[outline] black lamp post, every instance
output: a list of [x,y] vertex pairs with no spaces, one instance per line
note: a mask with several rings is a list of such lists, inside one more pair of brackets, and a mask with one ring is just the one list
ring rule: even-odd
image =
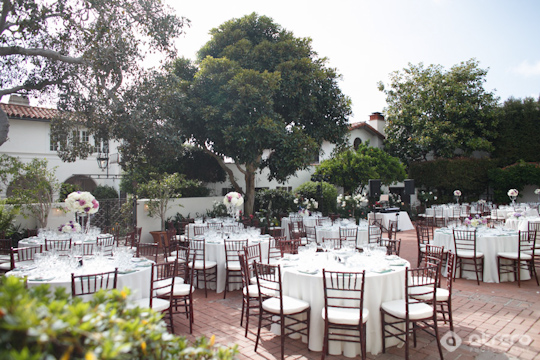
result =
[[109,154],[104,152],[98,152],[96,160],[97,160],[98,166],[102,171],[107,170],[107,177],[108,175],[108,168],[109,158]]
[[329,176],[328,175],[320,174],[313,174],[311,177],[311,181],[314,182],[318,182],[317,187],[317,192],[320,199],[320,212],[323,213],[324,196],[323,192],[322,185],[323,182],[327,182],[329,180]]

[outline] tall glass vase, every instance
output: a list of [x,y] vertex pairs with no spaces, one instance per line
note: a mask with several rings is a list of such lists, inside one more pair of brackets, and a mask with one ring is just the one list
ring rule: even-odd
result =
[[75,215],[76,222],[80,224],[82,229],[82,233],[88,233],[88,232],[90,228],[90,215],[86,213],[82,213],[76,212]]

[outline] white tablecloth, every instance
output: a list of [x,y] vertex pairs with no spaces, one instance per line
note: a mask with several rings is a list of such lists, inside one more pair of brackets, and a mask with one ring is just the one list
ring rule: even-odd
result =
[[406,231],[415,229],[409,217],[407,212],[403,211],[394,213],[369,213],[368,216],[369,219],[381,219],[383,225],[385,229],[388,229],[390,219],[391,220],[398,220],[398,230]]
[[[215,261],[217,264],[217,285],[215,285],[216,292],[220,293],[225,290],[226,277],[226,261],[225,248],[223,239],[211,239],[207,238],[205,243],[206,245],[206,250],[205,257],[207,261]],[[261,235],[255,238],[251,237],[247,234],[234,234],[234,239],[239,240],[248,239],[248,245],[253,245],[259,243],[261,244],[261,249],[263,258],[268,258],[269,240],[269,235]],[[235,290],[241,288],[241,284],[230,284],[230,289]],[[209,287],[214,289],[214,285],[210,283]],[[232,235],[230,239],[233,239]]]
[[[374,355],[382,352],[382,345],[380,311],[380,305],[384,302],[404,298],[405,268],[408,264],[401,266],[394,266],[390,272],[380,274],[366,271],[364,307],[369,310],[369,318],[367,322],[367,351]],[[291,296],[309,302],[311,307],[310,320],[310,336],[308,348],[313,351],[322,351],[324,336],[324,322],[322,318],[322,310],[324,306],[324,293],[322,277],[322,269],[315,274],[306,274],[298,271],[298,268],[282,266],[284,295]],[[348,357],[355,357],[361,353],[359,344],[333,341],[330,345],[330,355],[343,354]],[[353,267],[348,267],[338,264],[326,266],[327,270],[340,271],[362,271]],[[312,263],[318,265],[320,269],[325,266],[324,259],[325,254],[317,253]],[[397,340],[387,338],[387,348],[398,344]]]
[[[483,282],[499,283],[498,276],[497,253],[502,252],[517,252],[518,248],[518,235],[517,231],[480,228],[477,234],[477,251],[482,252],[484,256]],[[435,229],[433,244],[451,250],[455,253],[455,249],[452,230],[448,228]],[[466,278],[475,279],[475,273],[467,271],[463,273]],[[523,270],[521,274],[522,280],[530,279],[528,271]],[[513,280],[510,274],[503,274],[501,280],[506,281]],[[457,271],[455,276],[459,276],[459,271]]]
[[517,217],[511,217],[507,219],[505,223],[505,227],[508,229],[515,230],[528,231],[529,222],[539,223],[540,221],[540,217],[534,216],[528,217],[530,216],[522,216],[522,217],[515,218]]
[[[120,271],[118,276],[117,289],[121,289],[124,287],[131,289],[131,293],[129,299],[134,300],[150,297],[150,288],[151,262],[145,263],[141,261],[141,266],[137,266],[137,262],[134,262],[133,269],[124,273]],[[9,276],[21,276],[26,275],[28,279],[27,283],[29,287],[37,286],[43,284],[49,284],[52,294],[55,288],[64,287],[68,293],[71,293],[71,272],[66,272],[55,278],[50,280],[46,278],[38,279],[43,276],[35,270],[26,271],[20,270],[13,270],[5,274]],[[112,262],[107,266],[92,267],[86,264],[77,270],[72,270],[75,274],[80,275],[113,271],[115,266]]]

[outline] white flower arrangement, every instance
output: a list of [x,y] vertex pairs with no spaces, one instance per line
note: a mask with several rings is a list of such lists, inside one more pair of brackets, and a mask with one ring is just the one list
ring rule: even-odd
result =
[[91,193],[81,191],[77,191],[69,194],[65,201],[66,206],[69,210],[74,211],[79,213],[90,214],[95,214],[99,209],[99,203]]
[[540,195],[540,188],[536,188],[538,189],[535,189],[534,194],[539,195]]
[[474,216],[476,217],[470,217],[465,219],[464,222],[465,225],[470,225],[474,227],[476,227],[482,224],[482,225],[486,225],[487,223],[487,219],[479,216]]
[[76,233],[81,232],[82,228],[80,224],[76,222],[70,221],[68,223],[60,225],[59,229],[57,230],[63,233]]
[[519,193],[517,189],[509,189],[507,195],[510,197],[517,197]]
[[459,197],[463,194],[462,193],[460,190],[454,190],[454,196]]
[[310,211],[307,209],[305,209],[301,208],[298,212],[299,215],[305,217],[310,215]]
[[230,192],[225,195],[223,202],[227,207],[240,207],[244,204],[244,200],[241,194],[237,192]]

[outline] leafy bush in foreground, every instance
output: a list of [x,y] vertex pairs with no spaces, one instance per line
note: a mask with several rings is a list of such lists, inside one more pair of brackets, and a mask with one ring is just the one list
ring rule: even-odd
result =
[[146,309],[126,309],[128,290],[99,291],[91,302],[84,302],[77,298],[73,300],[64,288],[57,288],[54,294],[50,293],[48,284],[27,289],[21,279],[4,276],[0,283],[0,359],[86,359],[218,359],[225,360],[234,359],[237,352],[236,346],[230,348],[214,346],[214,337],[208,339],[202,336],[192,345],[184,338],[169,334],[160,314]]

